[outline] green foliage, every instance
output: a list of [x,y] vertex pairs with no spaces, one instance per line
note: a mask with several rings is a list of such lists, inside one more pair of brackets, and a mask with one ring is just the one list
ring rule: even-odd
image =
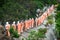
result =
[[53,24],[53,15],[49,15],[51,16],[48,16],[46,25],[51,24]]
[[56,32],[57,36],[56,34],[57,38],[60,38],[60,12],[59,12],[57,13],[55,19],[56,17],[56,31],[57,33]]
[[44,29],[40,28],[39,30],[38,28],[38,32],[44,33],[43,34],[47,32],[47,29],[45,27]]
[[57,19],[56,22],[56,24],[60,25],[60,21],[59,23],[60,19]]
[[52,19],[53,19],[53,15],[51,15],[47,17],[47,20]]
[[58,19],[60,18],[60,12],[57,12],[55,18]]
[[[35,18],[37,13],[36,12],[36,11],[38,8],[43,9],[43,8],[47,3],[47,5],[51,5],[56,3],[56,0],[0,0],[1,1],[0,6],[1,4],[0,11],[0,15],[1,13],[0,18],[2,20],[0,20],[4,25],[4,22],[9,21],[10,23],[14,21],[21,20],[23,20],[31,18]],[[51,3],[51,1],[52,1],[52,2]]]
[[58,24],[56,24],[56,28],[58,29],[56,29],[59,33],[60,31],[60,25]]
[[56,34],[57,38],[60,38],[60,25],[58,24],[56,24],[56,32],[57,36]]
[[50,19],[50,21],[49,19],[47,23],[49,24],[53,24],[53,20]]
[[4,3],[4,0],[0,0],[0,7],[2,7]]
[[53,24],[53,20],[52,19],[48,19],[48,20],[45,25],[46,27],[50,25],[48,24],[52,25]]
[[45,4],[49,5],[56,4],[57,4],[57,0],[39,0],[41,1]]
[[10,33],[13,33],[14,30],[13,27],[10,27],[10,31],[9,29]]
[[14,31],[13,33],[13,37],[18,38],[19,38],[19,35],[17,31]]
[[26,40],[39,40],[45,38],[45,34],[47,31],[47,29],[42,29],[40,28],[37,32],[35,31],[31,31],[30,34]]
[[35,36],[37,36],[37,39],[42,38],[46,37],[45,36],[45,34],[38,32],[38,34],[37,32]]
[[10,30],[9,30],[11,34],[12,37],[19,38],[19,35],[16,29],[15,31],[12,26],[11,26]]
[[34,35],[36,31],[32,30],[30,33],[30,35]]
[[60,11],[60,3],[57,8],[58,11]]

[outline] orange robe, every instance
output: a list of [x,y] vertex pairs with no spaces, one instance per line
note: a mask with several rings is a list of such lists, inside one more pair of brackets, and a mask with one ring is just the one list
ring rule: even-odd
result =
[[51,7],[50,8],[51,13],[53,11]]
[[27,30],[27,21],[25,21],[25,30]]
[[54,9],[54,5],[50,6],[52,7],[52,12]]
[[17,25],[13,24],[12,25],[14,29],[15,30],[16,30],[16,26]]
[[37,25],[38,23],[38,18],[35,19],[36,27],[39,26]]
[[50,12],[48,8],[47,13],[48,11],[48,16],[50,16]]
[[39,25],[41,25],[41,21],[39,16]]
[[47,13],[46,11],[43,15],[43,20],[47,18],[48,16],[47,17]]
[[51,12],[50,8],[49,7],[48,10],[50,14]]
[[24,24],[25,23],[21,22],[21,32],[23,32]]
[[34,27],[34,19],[32,19],[31,22],[31,26]]
[[28,26],[28,20],[26,20],[25,23],[25,30],[30,29],[28,28],[29,24]]
[[30,24],[29,28],[32,28],[32,19],[30,19],[29,22],[30,23],[29,26]]
[[19,23],[18,25],[17,23],[17,29],[19,35],[21,32],[21,23]]
[[7,35],[8,36],[10,36],[10,31],[9,33],[10,28],[10,24],[8,24],[7,26],[6,24]]
[[28,20],[27,23],[27,29],[31,28],[30,27],[30,20]]
[[39,22],[39,17],[38,20],[38,25],[37,23],[38,27],[40,25]]
[[28,29],[30,28],[30,20],[27,21]]
[[43,22],[43,18],[42,17],[44,16],[41,16],[40,20],[42,21],[40,21],[42,25]]

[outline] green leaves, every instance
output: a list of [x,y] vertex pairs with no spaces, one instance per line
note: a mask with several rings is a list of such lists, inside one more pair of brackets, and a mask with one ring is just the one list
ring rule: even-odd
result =
[[60,11],[60,3],[57,8],[58,11]]
[[45,34],[47,31],[46,27],[45,29],[40,28],[37,32],[32,30],[30,33],[30,34],[26,40],[40,40],[42,37],[42,39],[46,37]]
[[44,34],[48,31],[47,30],[45,27],[44,29],[40,28],[39,30],[38,28],[38,32],[40,32]]
[[19,35],[16,29],[15,31],[11,25],[9,32],[10,31],[11,36],[17,38],[19,38]]
[[[45,7],[47,3],[47,5],[53,4],[57,1],[53,0],[2,0],[4,1],[0,0],[2,2],[0,3],[2,7],[0,9],[0,15],[1,13],[0,18],[1,20],[0,21],[4,22],[9,21],[9,22],[21,20],[21,19],[24,20],[30,18],[35,18],[37,13],[36,12],[37,9],[40,8],[38,9],[43,9],[44,5]],[[52,2],[51,3],[51,1],[52,1]]]
[[13,32],[13,37],[18,38],[20,37],[18,36],[20,36],[16,30]]
[[55,19],[56,19],[56,26],[57,38],[60,38],[60,12],[57,12]]

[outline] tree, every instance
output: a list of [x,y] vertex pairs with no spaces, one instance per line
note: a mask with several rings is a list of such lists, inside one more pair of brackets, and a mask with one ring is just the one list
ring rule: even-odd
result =
[[[47,4],[47,5],[50,5],[51,4],[51,5],[53,4],[56,2],[55,0],[51,0],[51,1],[49,0],[46,1],[46,0],[0,0],[1,2],[0,4],[1,4],[1,7],[0,7],[0,13],[1,15],[0,15],[0,19],[1,19],[0,21],[4,24],[5,24],[6,21],[9,21],[11,24],[13,21],[18,21],[18,20],[25,20],[25,19],[34,18],[36,17],[36,14],[37,14],[36,11],[38,8],[42,10],[45,5]],[[52,2],[51,2],[52,1]]]

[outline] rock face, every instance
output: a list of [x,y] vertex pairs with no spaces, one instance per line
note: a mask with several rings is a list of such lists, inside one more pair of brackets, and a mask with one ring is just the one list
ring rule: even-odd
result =
[[0,27],[0,40],[10,40],[10,37],[8,37],[7,38],[6,33],[3,26],[1,24]]

